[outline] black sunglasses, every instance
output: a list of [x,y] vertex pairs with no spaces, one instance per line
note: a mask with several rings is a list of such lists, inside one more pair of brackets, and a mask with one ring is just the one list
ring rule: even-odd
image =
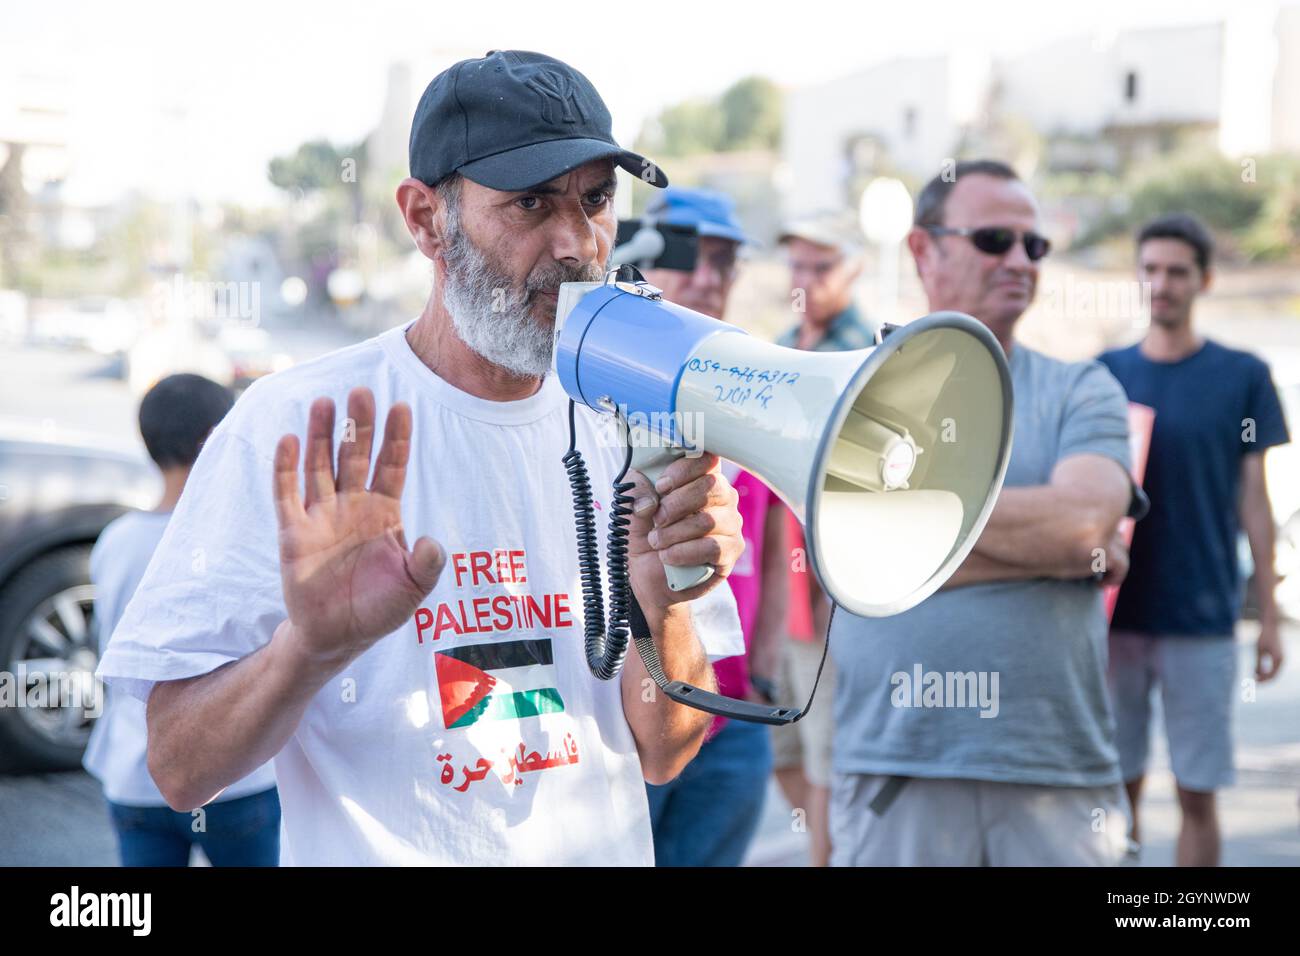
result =
[[[955,235],[969,238],[979,251],[992,255],[1002,255],[1009,251],[1021,235],[1016,230],[1005,227],[958,228],[931,225],[923,227],[932,235]],[[1049,239],[1029,230],[1023,234],[1023,244],[1027,257],[1032,261],[1038,261],[1050,252],[1051,244]]]

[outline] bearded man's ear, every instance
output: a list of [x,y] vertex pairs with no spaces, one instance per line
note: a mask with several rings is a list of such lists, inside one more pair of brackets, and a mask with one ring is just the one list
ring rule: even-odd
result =
[[407,177],[397,186],[396,199],[407,228],[421,254],[432,261],[440,258],[444,243],[445,229],[445,211],[437,191],[419,180]]

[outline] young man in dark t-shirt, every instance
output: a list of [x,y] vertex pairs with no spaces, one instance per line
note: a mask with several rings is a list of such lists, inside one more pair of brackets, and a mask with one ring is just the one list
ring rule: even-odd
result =
[[1176,852],[1178,865],[1218,865],[1221,848],[1214,791],[1233,782],[1231,715],[1236,671],[1235,624],[1242,601],[1236,549],[1240,529],[1245,529],[1256,566],[1261,623],[1255,677],[1262,682],[1275,676],[1283,661],[1274,591],[1274,524],[1264,476],[1264,451],[1290,439],[1267,365],[1253,354],[1228,348],[1198,335],[1191,324],[1194,301],[1211,283],[1212,240],[1204,227],[1190,215],[1164,216],[1147,224],[1138,235],[1138,279],[1151,285],[1151,326],[1141,343],[1100,356],[1133,401],[1156,409],[1144,484],[1152,509],[1135,528],[1129,574],[1122,585],[1112,623],[1108,677],[1115,710],[1121,766],[1133,809],[1133,838],[1138,839],[1138,806],[1147,760],[1151,692],[1160,685],[1172,767],[1183,818]]

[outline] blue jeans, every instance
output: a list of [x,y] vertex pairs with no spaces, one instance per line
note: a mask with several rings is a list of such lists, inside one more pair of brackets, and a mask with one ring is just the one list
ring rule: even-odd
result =
[[718,734],[703,745],[699,753],[678,778],[662,786],[647,785],[656,866],[736,866],[741,863],[759,825],[773,763],[768,726],[729,719]]
[[213,866],[278,866],[279,852],[280,806],[277,790],[273,787],[265,791],[207,805],[203,808],[203,829],[196,831],[197,814],[174,811],[168,806],[129,806],[109,802],[110,813],[119,844],[122,867],[184,867],[188,865],[192,844],[198,843]]

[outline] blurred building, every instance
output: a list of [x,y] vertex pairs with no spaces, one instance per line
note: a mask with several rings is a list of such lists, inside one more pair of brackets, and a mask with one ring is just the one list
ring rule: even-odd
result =
[[[375,213],[380,221],[359,229],[354,239],[358,245],[355,278],[366,307],[348,309],[344,319],[357,332],[375,332],[391,326],[400,317],[418,311],[429,291],[428,261],[407,242],[395,202],[391,198],[398,183],[408,175],[410,126],[417,105],[430,80],[459,60],[483,56],[483,47],[440,48],[389,64],[383,101],[375,127],[366,140],[367,161],[362,173],[364,194],[375,198],[378,208]],[[400,252],[395,256],[379,254],[378,237],[383,217],[387,217]]]
[[389,64],[384,99],[376,127],[367,140],[368,164],[366,175],[378,180],[386,189],[390,181],[393,186],[408,174],[408,148],[411,124],[416,105],[431,80],[441,72],[460,60],[482,56],[484,51],[481,47],[467,48],[442,48]]
[[783,160],[790,175],[785,189],[787,212],[798,214],[834,209],[854,204],[868,174],[901,173],[921,178],[951,151],[971,113],[970,99],[963,100],[960,87],[969,89],[985,81],[979,66],[963,71],[954,57],[935,56],[892,60],[825,84],[790,91],[787,96],[782,141]]
[[992,115],[1020,118],[1043,138],[1042,164],[1050,171],[1116,169],[1195,139],[1213,149],[1221,117],[1224,62],[1224,25],[1209,25],[1152,29],[1117,34],[1110,38],[1077,37],[1060,40],[1024,55],[997,63],[989,104]]
[[17,155],[21,155],[24,188],[29,192],[37,192],[47,184],[65,179],[68,169],[68,79],[57,74],[27,67],[16,61],[0,60],[0,121],[1,167]]
[[1271,127],[1273,149],[1283,151],[1300,151],[1300,5],[1284,7],[1279,13],[1275,27],[1278,56],[1273,79]]
[[67,80],[55,72],[41,71],[14,59],[0,60],[0,287],[15,281],[21,267],[20,258],[29,253],[30,236],[35,235],[58,243],[66,232],[77,233],[77,223],[64,223],[55,197],[68,169],[67,137],[68,97]]
[[1223,22],[1061,38],[1025,52],[981,63],[950,55],[893,60],[819,86],[793,90],[787,98],[782,154],[786,169],[785,210],[792,215],[855,205],[865,183],[875,175],[896,175],[918,183],[932,176],[946,159],[977,154],[995,155],[1015,163],[1022,173],[1102,170],[1118,174],[1133,163],[1192,144],[1238,156],[1255,151],[1300,149],[1300,6],[1290,5],[1264,20],[1248,11]]

